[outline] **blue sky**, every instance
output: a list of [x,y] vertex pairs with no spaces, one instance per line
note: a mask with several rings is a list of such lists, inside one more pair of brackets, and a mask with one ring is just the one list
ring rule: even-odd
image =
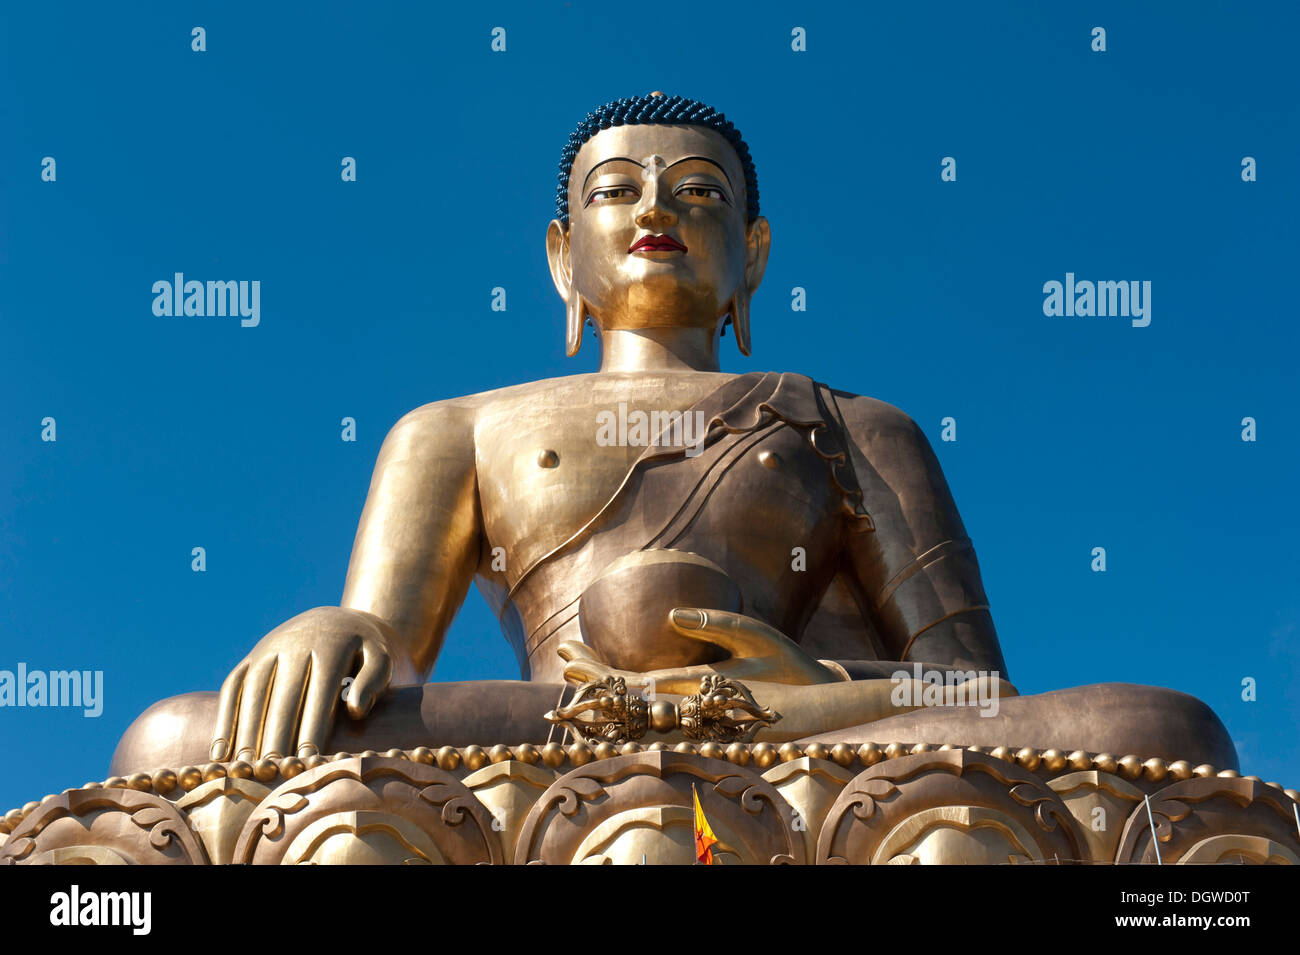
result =
[[[1295,13],[1246,5],[1012,4],[795,5],[655,7],[572,1],[447,10],[435,4],[316,5],[280,11],[263,4],[9,5],[4,12],[0,144],[0,668],[103,670],[104,713],[0,708],[0,811],[105,775],[117,736],[155,698],[215,687],[266,631],[307,607],[337,603],[375,455],[390,424],[430,400],[596,369],[595,348],[564,358],[562,313],[543,255],[559,153],[571,128],[598,103],[659,88],[722,108],[749,141],[774,242],[766,279],[753,304],[754,357],[724,341],[724,371],[794,370],[904,408],[929,434],[976,546],[1012,678],[1023,693],[1110,680],[1171,686],[1205,699],[1226,722],[1246,772],[1300,786],[1296,486],[1296,185]],[[173,276],[261,281],[261,322],[154,316],[151,285]],[[1043,283],[1077,278],[1152,282],[1152,323],[1043,315]],[[472,590],[438,662],[434,680],[517,676],[512,655],[480,597]],[[340,157],[357,157],[357,182],[340,181]],[[191,547],[206,547],[207,572],[191,572]],[[339,440],[342,417],[357,419],[358,441]],[[191,27],[207,29],[207,52],[190,50]],[[1258,182],[1241,181],[1242,157],[1256,157]],[[1092,27],[1107,28],[1107,52],[1090,50]],[[940,181],[942,157],[957,159],[957,182]],[[807,289],[807,312],[790,311],[792,287]],[[944,416],[957,419],[957,442],[939,441]],[[1257,419],[1258,441],[1240,440],[1244,416]],[[1107,548],[1107,572],[1090,570],[1095,546]],[[41,442],[44,417],[57,419],[57,442]],[[506,28],[506,52],[489,49],[494,26]],[[807,29],[807,51],[791,51],[793,27]],[[40,180],[44,156],[56,158],[57,181]],[[489,308],[496,286],[507,289],[507,312]],[[1243,679],[1256,680],[1256,700],[1242,700]]]

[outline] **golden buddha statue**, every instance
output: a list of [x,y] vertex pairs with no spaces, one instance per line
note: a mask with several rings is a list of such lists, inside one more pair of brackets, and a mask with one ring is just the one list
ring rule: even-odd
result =
[[[565,308],[567,353],[576,354],[590,322],[601,352],[600,370],[426,404],[398,420],[382,446],[359,525],[340,606],[311,609],[272,629],[233,670],[218,693],[193,693],[156,703],[129,728],[113,757],[115,774],[162,766],[475,743],[545,743],[557,718],[580,732],[580,710],[600,713],[648,688],[637,732],[673,742],[707,708],[735,713],[733,732],[758,741],[857,745],[869,739],[1132,754],[1237,769],[1237,756],[1223,725],[1206,705],[1174,690],[1110,683],[1020,697],[1009,681],[977,562],[937,460],[918,425],[888,404],[786,373],[721,374],[718,354],[728,326],[743,355],[751,353],[750,302],[763,277],[771,242],[748,149],[731,122],[699,102],[655,94],[610,103],[586,117],[563,154],[557,212],[545,235],[551,274]],[[496,612],[519,661],[522,680],[425,684],[472,580]]]

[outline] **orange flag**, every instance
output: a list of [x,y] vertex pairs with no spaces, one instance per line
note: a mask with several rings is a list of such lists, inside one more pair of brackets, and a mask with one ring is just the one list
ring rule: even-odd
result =
[[701,864],[710,865],[714,864],[711,847],[718,842],[703,812],[694,783],[692,787],[694,802],[694,831],[697,862]]

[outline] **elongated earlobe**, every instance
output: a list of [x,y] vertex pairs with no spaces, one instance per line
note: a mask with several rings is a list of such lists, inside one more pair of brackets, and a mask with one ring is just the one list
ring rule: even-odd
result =
[[571,357],[577,354],[580,348],[586,319],[586,311],[580,295],[575,288],[571,288],[570,292],[566,299],[566,355]]
[[748,290],[743,284],[733,297],[730,304],[731,321],[733,326],[738,347],[742,355],[747,356],[751,355],[750,314],[750,299]]
[[546,240],[548,261],[555,289],[565,303],[566,319],[565,344],[566,355],[572,357],[578,353],[587,316],[587,311],[573,280],[570,245],[568,231],[558,219],[549,223]]
[[742,354],[748,357],[751,353],[750,312],[751,297],[760,285],[765,269],[770,247],[770,227],[765,217],[759,216],[749,225],[746,236],[747,250],[747,259],[745,275],[734,295],[729,306],[736,335],[737,344]]

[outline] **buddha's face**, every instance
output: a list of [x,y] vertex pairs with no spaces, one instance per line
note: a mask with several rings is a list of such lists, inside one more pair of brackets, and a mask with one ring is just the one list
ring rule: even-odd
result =
[[572,166],[569,188],[570,223],[567,232],[558,221],[552,223],[547,237],[552,273],[562,297],[580,296],[583,307],[603,330],[673,326],[717,329],[738,291],[747,296],[760,282],[767,251],[767,224],[761,218],[747,226],[744,170],[733,148],[719,133],[702,127],[659,125],[628,125],[603,130],[582,146]]

